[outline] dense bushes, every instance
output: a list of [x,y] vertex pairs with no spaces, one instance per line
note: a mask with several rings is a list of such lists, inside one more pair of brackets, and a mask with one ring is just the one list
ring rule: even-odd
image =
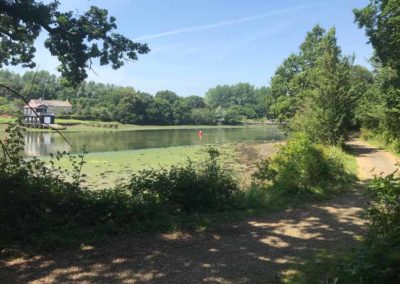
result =
[[371,182],[370,187],[375,198],[371,206],[368,211],[369,231],[363,246],[357,250],[349,261],[343,265],[341,279],[345,283],[400,283],[400,178],[394,174],[384,177],[377,177]]
[[[20,153],[23,140],[22,130],[18,127],[7,130],[7,141],[2,143],[3,155],[0,159],[0,247],[9,247],[13,245],[51,248],[71,246],[138,228],[155,229],[165,228],[178,223],[189,215],[195,216],[199,213],[213,213],[229,209],[262,208],[272,209],[288,203],[294,194],[306,197],[310,194],[332,191],[336,187],[344,187],[349,174],[344,155],[338,148],[315,145],[303,134],[296,134],[279,151],[273,158],[264,162],[255,176],[263,185],[254,185],[249,191],[240,191],[238,184],[229,173],[217,163],[218,151],[213,148],[208,148],[208,158],[203,163],[195,164],[189,161],[186,165],[157,170],[146,170],[133,174],[129,182],[108,190],[94,191],[80,186],[81,168],[84,162],[81,155],[78,160],[72,159],[72,172],[64,172],[56,168],[56,162],[44,163],[35,159],[27,161],[21,158]],[[53,159],[61,159],[60,155],[55,155]]]
[[[232,208],[238,186],[229,173],[222,169],[217,162],[218,151],[209,148],[209,159],[203,164],[195,166],[191,161],[185,166],[167,169],[144,171],[134,174],[129,184],[112,189],[96,191],[80,187],[81,171],[83,156],[73,162],[73,172],[66,173],[56,169],[53,164],[47,164],[35,159],[26,161],[19,156],[23,138],[21,128],[8,129],[7,143],[2,142],[3,155],[0,159],[0,247],[21,246],[50,247],[75,245],[107,235],[116,234],[128,229],[143,227],[150,228],[152,223],[160,224],[172,216],[178,216],[184,213],[199,212],[213,212]],[[60,159],[60,155],[56,155],[54,159]]]
[[296,133],[293,136],[272,158],[264,161],[259,165],[259,169],[254,176],[258,181],[269,181],[273,187],[287,192],[298,193],[311,192],[316,190],[340,188],[352,178],[350,171],[345,164],[346,158],[344,154],[339,148],[322,146],[313,143],[308,136],[302,133]]
[[217,162],[218,151],[212,148],[208,149],[209,158],[204,166],[196,168],[193,163],[189,161],[187,165],[182,167],[174,166],[170,169],[154,170],[145,170],[133,175],[130,182],[126,187],[138,204],[145,207],[146,211],[163,211],[174,214],[181,212],[198,212],[217,211],[232,208],[234,195],[238,190],[238,186],[229,173],[222,169]]

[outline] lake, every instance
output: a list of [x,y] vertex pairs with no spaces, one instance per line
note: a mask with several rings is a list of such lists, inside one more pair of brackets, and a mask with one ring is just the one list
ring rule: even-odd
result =
[[25,136],[25,146],[24,150],[26,156],[45,156],[58,151],[67,151],[73,153],[79,152],[85,146],[87,152],[103,152],[145,149],[195,145],[218,144],[235,142],[278,141],[285,138],[283,133],[275,126],[259,126],[255,127],[229,128],[202,128],[203,135],[200,140],[196,129],[176,129],[154,130],[114,131],[84,132],[65,132],[64,135],[73,146],[68,145],[58,133],[34,132],[28,132]]

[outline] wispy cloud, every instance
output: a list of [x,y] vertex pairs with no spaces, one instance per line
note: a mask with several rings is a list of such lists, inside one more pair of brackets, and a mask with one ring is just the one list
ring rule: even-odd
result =
[[144,40],[158,38],[166,37],[180,34],[212,29],[217,28],[234,25],[236,24],[253,21],[270,17],[280,15],[282,15],[310,8],[316,5],[314,4],[306,4],[304,5],[300,5],[292,8],[276,10],[271,11],[264,13],[246,17],[230,20],[224,21],[217,23],[197,26],[187,27],[169,31],[141,36],[134,39],[135,40]]

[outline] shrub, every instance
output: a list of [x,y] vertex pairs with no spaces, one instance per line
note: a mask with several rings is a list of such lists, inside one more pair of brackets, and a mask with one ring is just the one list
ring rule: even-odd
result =
[[289,192],[298,193],[310,192],[322,188],[326,189],[335,187],[339,188],[347,182],[351,176],[345,167],[342,151],[335,147],[326,147],[315,144],[304,133],[296,133],[293,136],[271,159],[264,160],[258,167],[258,171],[253,175],[256,180],[263,181],[269,181],[273,187]]
[[[232,207],[234,202],[234,196],[238,189],[237,183],[232,179],[231,175],[218,165],[217,160],[218,152],[210,147],[208,161],[198,169],[191,161],[185,166],[168,169],[142,171],[134,175],[128,185],[100,191],[89,190],[80,186],[83,155],[79,156],[79,160],[72,159],[73,172],[68,173],[57,169],[54,162],[47,164],[36,159],[24,160],[20,155],[23,143],[23,130],[17,126],[8,129],[6,142],[0,141],[4,155],[0,157],[0,248],[7,248],[11,246],[42,248],[52,248],[72,246],[123,232],[129,229],[164,225],[169,217],[182,213],[217,211]],[[57,154],[53,158],[60,159],[63,154]]]
[[364,244],[355,252],[350,260],[342,266],[341,281],[347,283],[400,283],[400,178],[394,174],[383,177],[377,177],[371,182],[370,187],[375,197],[373,202],[368,211],[367,218],[369,221],[369,230]]
[[238,184],[232,179],[231,175],[219,166],[216,159],[219,153],[213,148],[208,148],[209,157],[206,163],[201,168],[196,168],[190,160],[186,166],[180,167],[174,166],[170,169],[154,170],[145,170],[133,175],[129,184],[125,187],[131,192],[133,200],[145,207],[147,211],[158,210],[163,210],[169,213],[175,214],[181,212],[195,212],[218,211],[232,207],[234,195],[238,190]]

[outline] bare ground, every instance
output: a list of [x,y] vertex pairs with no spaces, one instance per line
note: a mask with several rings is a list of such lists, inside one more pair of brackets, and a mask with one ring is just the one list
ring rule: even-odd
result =
[[[0,262],[0,281],[7,283],[23,283],[27,282],[38,283],[69,283],[196,283],[204,282],[219,283],[277,283],[285,273],[290,273],[291,264],[300,263],[319,249],[336,250],[345,250],[354,246],[365,231],[365,225],[362,216],[367,200],[362,190],[356,189],[332,200],[311,205],[307,208],[293,209],[222,225],[205,231],[168,234],[134,236],[118,239],[96,246],[85,246],[79,250],[20,258]],[[393,172],[396,160],[393,156],[359,141],[349,143],[358,159],[361,181],[365,181],[375,174]]]

